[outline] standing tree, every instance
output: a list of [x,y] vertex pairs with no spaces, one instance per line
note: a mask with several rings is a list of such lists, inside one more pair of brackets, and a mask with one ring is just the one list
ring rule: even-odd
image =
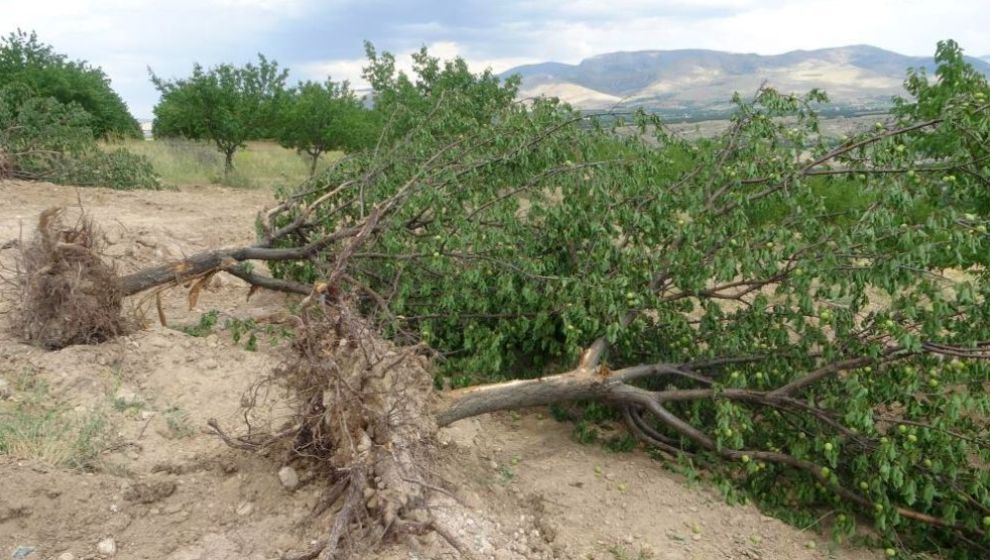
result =
[[329,79],[325,83],[305,82],[289,91],[278,122],[278,140],[284,147],[293,148],[309,156],[310,162],[310,175],[314,176],[320,155],[332,150],[355,150],[371,146],[377,138],[378,128],[375,123],[376,114],[364,108],[360,99],[350,90],[347,82],[336,83]]
[[[276,372],[297,398],[299,420],[280,434],[233,439],[211,424],[229,443],[254,449],[284,441],[328,476],[327,494],[317,510],[332,517],[325,539],[294,558],[338,558],[389,537],[435,530],[463,553],[454,522],[473,516],[431,477],[429,450],[437,427],[484,412],[577,401],[605,403],[632,434],[657,450],[703,463],[727,485],[802,526],[827,517],[839,538],[855,534],[857,523],[871,523],[879,545],[939,552],[948,558],[974,560],[990,556],[990,395],[990,280],[986,218],[974,211],[990,181],[990,142],[958,143],[955,136],[990,137],[986,82],[961,82],[935,114],[911,120],[908,105],[929,106],[928,88],[901,104],[904,117],[838,142],[821,134],[815,107],[826,100],[819,91],[800,97],[762,88],[751,101],[738,98],[729,130],[718,138],[690,143],[667,133],[658,119],[640,113],[632,119],[638,133],[610,128],[551,99],[516,105],[486,78],[458,71],[462,63],[422,64],[417,83],[396,76],[390,57],[372,58],[369,71],[401,91],[378,91],[380,100],[400,99],[384,133],[396,142],[355,154],[260,217],[260,239],[251,246],[203,253],[121,278],[123,295],[166,283],[196,281],[194,291],[221,270],[259,286],[304,294],[294,358]],[[939,75],[953,75],[966,70],[954,43],[941,43]],[[266,260],[277,278],[262,276],[246,264]],[[433,381],[422,353],[434,357]],[[433,393],[446,379],[455,390]]]
[[155,136],[179,136],[194,139],[205,139],[214,143],[225,159],[225,178],[233,169],[233,157],[238,149],[245,146],[247,140],[275,137],[278,117],[285,95],[285,82],[289,71],[279,68],[277,61],[270,61],[259,53],[257,65],[249,63],[242,67],[224,64],[205,70],[197,63],[190,78],[167,81],[151,72],[152,81],[161,94],[161,99],[154,109],[155,118],[153,128]]

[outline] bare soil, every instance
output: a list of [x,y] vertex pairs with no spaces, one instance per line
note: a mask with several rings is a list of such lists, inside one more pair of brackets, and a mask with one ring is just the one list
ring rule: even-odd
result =
[[[26,559],[99,558],[189,560],[270,560],[319,538],[322,528],[310,517],[322,484],[301,469],[299,487],[288,491],[277,476],[285,457],[267,457],[228,448],[205,427],[211,417],[234,432],[246,429],[242,402],[249,390],[279,362],[286,345],[280,334],[291,322],[283,295],[263,293],[246,300],[247,285],[230,277],[215,279],[190,311],[185,290],[171,289],[161,299],[169,327],[160,326],[151,298],[130,302],[142,328],[111,342],[48,352],[18,343],[8,335],[10,299],[0,301],[0,414],[43,388],[48,406],[83,418],[102,413],[109,427],[88,469],[51,465],[59,449],[27,449],[0,455],[0,559],[33,549]],[[485,521],[465,523],[458,537],[493,558],[631,559],[844,559],[882,558],[882,553],[832,544],[813,528],[802,531],[765,516],[753,507],[730,507],[714,491],[691,484],[639,450],[620,454],[574,441],[571,428],[538,410],[520,414],[501,414],[464,420],[440,432],[440,475],[458,489],[458,496]],[[124,272],[207,248],[251,241],[255,213],[273,199],[266,191],[200,186],[160,192],[122,192],[0,180],[0,244],[29,234],[41,210],[54,205],[83,206],[107,234],[108,254]],[[275,387],[253,396],[257,406],[247,418],[254,429],[276,429],[289,419],[284,397]],[[435,538],[392,544],[377,555],[378,560],[457,558],[450,548]],[[253,319],[268,330],[259,330],[257,351],[247,351],[222,324],[227,318]],[[212,335],[193,337],[173,327],[194,324],[209,309],[221,314]],[[0,250],[0,265],[11,266],[13,250]]]

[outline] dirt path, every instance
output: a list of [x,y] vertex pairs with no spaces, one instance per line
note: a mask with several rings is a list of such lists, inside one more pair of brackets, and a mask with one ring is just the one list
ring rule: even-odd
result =
[[[262,293],[245,302],[246,286],[233,278],[214,282],[190,311],[181,289],[164,294],[165,309],[171,326],[190,325],[211,309],[218,311],[217,325],[197,337],[147,321],[147,328],[107,344],[45,352],[19,344],[0,333],[0,422],[19,430],[20,445],[0,455],[0,558],[53,559],[108,558],[170,560],[270,560],[317,537],[320,529],[308,516],[321,487],[299,471],[300,486],[288,491],[278,477],[282,457],[265,457],[229,449],[203,429],[210,417],[233,429],[243,429],[242,396],[277,363],[284,348],[283,297]],[[790,559],[862,559],[883,557],[876,552],[837,547],[812,532],[803,532],[766,517],[751,507],[729,507],[712,492],[690,485],[641,452],[618,454],[572,441],[571,427],[534,412],[464,420],[441,433],[441,471],[463,500],[515,538],[514,554],[532,558],[625,560]],[[254,212],[272,201],[269,193],[212,187],[187,188],[176,192],[122,192],[0,181],[0,243],[18,236],[21,222],[28,228],[42,208],[82,203],[106,230],[110,253],[124,271],[210,247],[251,241]],[[259,406],[250,417],[254,429],[278,428],[288,418],[278,390],[253,393]],[[380,559],[453,558],[443,545],[430,540],[395,545],[379,554]],[[245,350],[247,333],[236,344],[225,320],[256,320],[257,351]],[[40,407],[60,420],[46,422],[32,416]],[[461,539],[483,538],[473,526],[465,526]],[[65,466],[83,458],[89,470]],[[3,251],[0,264],[10,265],[10,251]],[[7,321],[4,302],[0,301],[0,323]],[[491,558],[502,558],[509,551],[496,551]]]

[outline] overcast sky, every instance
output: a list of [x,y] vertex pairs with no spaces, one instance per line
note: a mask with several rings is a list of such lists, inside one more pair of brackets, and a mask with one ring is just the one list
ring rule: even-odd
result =
[[519,64],[551,60],[572,63],[594,54],[623,50],[702,48],[765,54],[855,44],[869,44],[907,54],[930,56],[938,39],[954,38],[972,55],[990,55],[990,0],[580,0],[565,2],[506,0],[419,1],[329,0],[0,0],[0,30],[4,35],[17,28],[37,31],[41,39],[67,55],[102,66],[137,118],[149,118],[158,96],[148,81],[147,66],[166,77],[186,76],[193,63],[247,62],[261,52],[292,69],[292,79],[349,79],[359,87],[363,39],[403,56],[425,44],[444,58],[460,54],[478,71],[488,66],[499,72]]

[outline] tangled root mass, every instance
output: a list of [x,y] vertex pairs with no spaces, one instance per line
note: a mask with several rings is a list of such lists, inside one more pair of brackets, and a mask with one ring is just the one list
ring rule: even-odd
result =
[[384,540],[431,532],[446,533],[429,511],[436,501],[447,497],[441,483],[430,474],[430,451],[438,427],[429,411],[432,383],[428,360],[417,347],[399,348],[384,340],[351,306],[341,302],[331,304],[320,302],[304,311],[293,358],[275,373],[290,388],[299,401],[298,424],[290,437],[293,456],[322,465],[330,482],[318,513],[328,512],[325,538],[314,547],[291,558],[325,558],[360,557],[362,552]]
[[101,233],[84,213],[69,227],[63,220],[63,208],[52,208],[41,213],[34,237],[20,246],[13,276],[8,280],[17,291],[14,327],[18,336],[26,342],[49,349],[59,349],[70,345],[101,342],[122,334],[126,328],[122,313],[123,295],[116,270],[100,257],[104,243]]

